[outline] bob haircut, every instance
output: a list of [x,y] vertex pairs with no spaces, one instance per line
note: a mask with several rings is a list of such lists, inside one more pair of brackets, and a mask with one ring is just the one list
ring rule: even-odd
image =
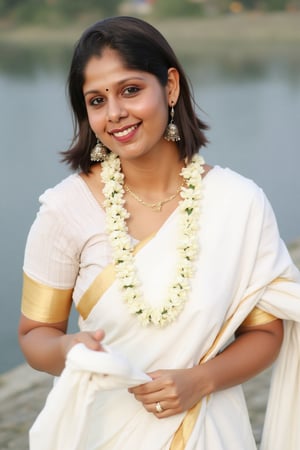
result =
[[180,77],[180,92],[176,108],[176,123],[181,139],[178,144],[180,158],[190,160],[193,155],[198,152],[201,147],[206,145],[207,140],[203,130],[208,129],[207,125],[198,118],[195,112],[195,104],[188,80],[182,67],[172,49],[161,33],[148,23],[138,18],[122,16],[105,19],[94,24],[84,32],[75,47],[68,78],[68,88],[71,105],[73,111],[74,131],[74,137],[70,147],[67,151],[62,152],[64,162],[68,163],[73,170],[81,169],[84,173],[88,173],[91,167],[90,154],[91,150],[96,144],[96,137],[90,128],[83,94],[84,74],[86,65],[93,56],[100,57],[105,48],[110,48],[118,53],[127,69],[148,72],[155,76],[162,86],[166,86],[168,77],[168,69],[172,67],[176,68]]

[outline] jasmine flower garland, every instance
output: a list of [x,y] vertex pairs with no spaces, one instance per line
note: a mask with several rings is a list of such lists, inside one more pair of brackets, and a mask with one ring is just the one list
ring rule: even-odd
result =
[[129,214],[124,205],[124,176],[121,170],[121,165],[119,157],[111,152],[102,164],[102,171],[101,176],[104,184],[103,193],[105,197],[104,205],[106,212],[106,227],[113,252],[113,263],[123,298],[129,309],[130,313],[135,314],[144,326],[151,324],[162,327],[174,321],[183,309],[189,295],[191,279],[194,273],[194,262],[198,253],[197,234],[200,211],[199,201],[202,193],[202,177],[204,161],[200,155],[194,155],[191,161],[180,173],[185,182],[180,190],[179,214],[178,253],[177,270],[173,281],[168,291],[168,297],[163,305],[157,309],[147,305],[144,301],[137,276],[134,260],[133,250],[128,232],[127,221]]

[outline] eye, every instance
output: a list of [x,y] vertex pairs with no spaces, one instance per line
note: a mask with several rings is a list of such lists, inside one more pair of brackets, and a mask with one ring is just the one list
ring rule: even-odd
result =
[[140,88],[136,86],[129,86],[125,88],[124,88],[122,92],[123,94],[128,96],[132,96],[136,94],[140,91]]
[[98,97],[100,96],[96,97],[95,97],[90,100],[89,103],[92,106],[97,106],[101,105],[104,101],[103,97]]

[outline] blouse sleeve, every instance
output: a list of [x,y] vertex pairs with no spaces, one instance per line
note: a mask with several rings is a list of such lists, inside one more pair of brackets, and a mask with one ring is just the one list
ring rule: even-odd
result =
[[67,319],[71,308],[73,288],[78,274],[80,253],[76,235],[76,226],[64,210],[61,198],[57,199],[55,193],[50,190],[40,197],[41,207],[31,228],[26,243],[24,262],[24,278],[22,298],[22,313],[30,319],[42,322],[58,322]]
[[261,325],[272,322],[277,319],[277,317],[262,310],[257,307],[255,307],[249,314],[238,329],[241,330],[244,328],[248,328],[248,327]]

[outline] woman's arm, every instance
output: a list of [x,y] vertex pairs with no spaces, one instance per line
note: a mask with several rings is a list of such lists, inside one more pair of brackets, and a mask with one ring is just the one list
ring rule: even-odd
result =
[[37,322],[27,318],[23,315],[21,315],[19,326],[19,340],[20,346],[27,361],[34,369],[47,372],[53,375],[60,375],[64,367],[67,353],[74,345],[80,342],[85,344],[89,348],[96,351],[103,350],[100,343],[104,336],[104,333],[101,329],[94,332],[80,332],[72,334],[66,334],[68,321],[56,323],[47,323]]
[[212,380],[210,389],[212,393],[244,382],[256,375],[271,365],[277,357],[280,350],[283,337],[283,325],[281,320],[274,320],[274,321],[258,326],[245,327],[237,332],[235,340],[221,353],[215,358],[203,365],[207,371],[207,376]]
[[[278,355],[281,346],[283,335],[283,326],[281,320],[275,320],[266,324],[244,328],[238,332],[235,340],[222,352],[213,359],[189,369],[171,370],[161,370],[150,373],[153,381],[129,390],[133,393],[138,401],[142,402],[146,409],[161,418],[180,413],[189,409],[204,397],[214,392],[228,388],[243,383],[272,364]],[[157,414],[155,406],[158,401],[162,407],[164,411]]]

